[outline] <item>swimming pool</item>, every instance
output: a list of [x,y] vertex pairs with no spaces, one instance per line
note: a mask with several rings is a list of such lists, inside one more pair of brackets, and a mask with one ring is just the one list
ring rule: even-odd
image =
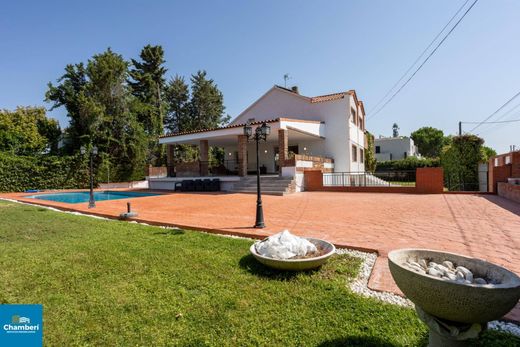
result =
[[[89,191],[81,192],[73,192],[59,193],[41,194],[37,195],[27,196],[27,198],[32,198],[36,199],[60,202],[73,204],[76,203],[89,202]],[[139,192],[119,191],[94,191],[94,197],[95,201],[117,200],[122,199],[143,197],[161,195],[154,193]]]

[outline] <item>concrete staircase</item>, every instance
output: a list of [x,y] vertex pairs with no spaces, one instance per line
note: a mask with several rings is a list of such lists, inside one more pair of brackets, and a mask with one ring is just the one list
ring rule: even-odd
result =
[[[294,179],[289,177],[269,176],[261,176],[261,186],[262,194],[271,195],[277,195],[281,196],[295,192],[296,185]],[[243,193],[252,193],[256,194],[257,190],[257,182],[256,176],[248,176],[242,178],[239,182],[235,183],[233,188],[230,192]]]

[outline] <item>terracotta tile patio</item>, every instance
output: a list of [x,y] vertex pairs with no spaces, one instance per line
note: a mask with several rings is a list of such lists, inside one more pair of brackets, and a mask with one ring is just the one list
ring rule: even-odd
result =
[[[320,237],[331,241],[337,245],[359,249],[377,251],[379,256],[368,286],[373,289],[400,293],[393,281],[388,269],[386,256],[390,250],[397,248],[416,247],[446,250],[489,260],[520,274],[520,205],[494,195],[454,194],[427,195],[368,193],[304,192],[283,197],[263,196],[266,229],[261,230],[253,229],[256,196],[247,194],[203,193],[169,193],[159,196],[97,202],[95,210],[88,210],[86,203],[72,205],[48,201],[23,198],[26,194],[1,194],[0,197],[9,198],[111,217],[115,217],[125,210],[127,201],[131,201],[133,209],[140,214],[138,220],[149,223],[171,225],[188,228],[255,237],[263,237],[287,229],[299,235]],[[520,322],[520,305],[507,317]]]

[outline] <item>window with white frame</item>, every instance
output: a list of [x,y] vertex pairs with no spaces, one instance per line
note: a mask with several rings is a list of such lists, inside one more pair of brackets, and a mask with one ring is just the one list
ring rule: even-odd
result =
[[352,106],[350,112],[351,113],[351,117],[350,118],[352,123],[357,124],[357,115],[356,111]]
[[352,160],[353,162],[357,162],[357,147],[354,145],[352,145]]
[[359,150],[359,153],[360,163],[364,163],[364,151],[361,147]]

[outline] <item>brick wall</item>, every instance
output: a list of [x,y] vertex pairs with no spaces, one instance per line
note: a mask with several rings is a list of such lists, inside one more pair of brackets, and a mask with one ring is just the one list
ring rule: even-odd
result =
[[499,182],[497,185],[497,191],[498,195],[513,201],[520,203],[520,185],[515,185],[507,183]]
[[428,194],[432,194],[443,193],[444,189],[444,176],[442,167],[431,167],[427,168],[416,168],[416,187],[417,193]]
[[[520,177],[520,151],[516,151],[495,156],[490,158],[488,164],[488,170],[489,174],[488,179],[488,191],[494,193],[498,191],[497,186],[499,182],[507,182],[507,179],[513,177],[513,178]],[[510,161],[506,164],[506,158]]]
[[323,172],[320,170],[308,170],[304,171],[304,186],[306,191],[326,191],[349,192],[366,192],[389,193],[404,193],[427,194],[437,194],[442,193],[444,189],[443,172],[443,168],[421,168],[416,171],[416,187],[408,187],[404,186],[400,187],[393,186],[381,187],[372,186],[366,187],[341,186],[327,187],[323,186]]

